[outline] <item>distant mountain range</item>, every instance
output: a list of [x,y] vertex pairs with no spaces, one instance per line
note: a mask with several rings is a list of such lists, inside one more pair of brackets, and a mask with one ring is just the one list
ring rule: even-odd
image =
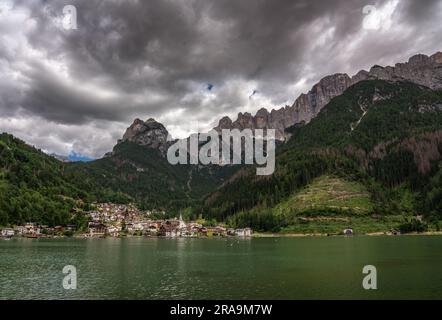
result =
[[63,162],[74,162],[78,161],[85,162],[89,162],[95,160],[95,159],[85,156],[83,156],[73,152],[72,152],[67,156],[65,156],[53,153],[49,154],[51,156]]
[[[390,67],[375,66],[368,71],[362,71],[350,78],[347,74],[338,74],[323,78],[309,93],[301,95],[292,106],[269,112],[262,108],[254,117],[247,113],[239,115],[236,122],[224,117],[215,129],[275,128],[279,133],[278,138],[285,141],[277,148],[276,171],[272,176],[257,177],[251,166],[234,166],[170,165],[165,156],[171,143],[166,127],[152,119],[145,121],[136,119],[115,146],[104,158],[86,163],[73,163],[61,162],[7,134],[0,135],[0,225],[35,220],[49,225],[66,223],[72,219],[71,208],[84,206],[93,201],[134,202],[143,208],[162,208],[174,213],[185,209],[187,216],[226,221],[235,226],[251,226],[258,230],[286,230],[303,226],[303,231],[318,228],[333,231],[356,219],[368,230],[386,227],[393,216],[401,219],[421,213],[429,223],[442,217],[442,52],[429,57],[424,55],[413,56],[408,62]],[[323,193],[320,198],[314,196],[314,192]],[[390,225],[399,225],[398,220]]]

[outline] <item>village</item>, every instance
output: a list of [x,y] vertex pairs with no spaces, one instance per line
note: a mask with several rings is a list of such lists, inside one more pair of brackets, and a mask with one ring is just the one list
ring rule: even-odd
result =
[[[9,228],[3,228],[0,233],[0,237],[7,239],[14,237],[39,238],[55,238],[69,236],[84,238],[94,238],[136,236],[153,237],[165,237],[169,238],[186,237],[252,237],[252,230],[249,228],[238,229],[228,228],[222,225],[216,226],[206,226],[201,222],[185,222],[180,214],[179,218],[165,219],[152,219],[154,215],[152,211],[141,211],[131,204],[127,205],[108,203],[94,203],[93,210],[83,213],[88,220],[86,230],[79,230],[78,226],[73,224],[51,227],[31,222],[22,225]],[[164,211],[159,214],[165,215]]]

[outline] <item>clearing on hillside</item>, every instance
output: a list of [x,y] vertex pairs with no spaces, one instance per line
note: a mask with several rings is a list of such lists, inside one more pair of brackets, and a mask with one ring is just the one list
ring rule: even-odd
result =
[[302,190],[284,202],[278,205],[277,209],[289,213],[297,213],[301,214],[307,211],[323,211],[329,209],[343,211],[348,211],[354,214],[367,214],[372,210],[373,205],[370,199],[370,195],[366,188],[361,183],[350,181],[334,176],[324,175],[316,179]]

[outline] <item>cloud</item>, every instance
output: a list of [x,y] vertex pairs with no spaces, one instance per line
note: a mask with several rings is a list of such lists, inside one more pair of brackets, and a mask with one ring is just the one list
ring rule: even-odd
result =
[[[364,0],[299,1],[291,0],[243,0],[174,0],[126,1],[120,0],[98,1],[75,0],[70,2],[77,10],[77,30],[63,29],[63,2],[53,0],[37,1],[15,0],[0,10],[0,130],[8,131],[45,150],[66,155],[72,152],[97,158],[110,149],[135,118],[154,118],[163,122],[174,137],[184,137],[196,126],[211,129],[223,115],[235,117],[238,112],[254,112],[263,107],[270,109],[293,103],[294,99],[325,75],[338,72],[355,73],[374,64],[391,64],[402,61],[417,53],[431,54],[442,49],[437,45],[442,43],[441,1],[386,0],[368,3]],[[367,4],[372,5],[380,12],[380,28],[369,30],[363,28],[364,15],[362,10]]]

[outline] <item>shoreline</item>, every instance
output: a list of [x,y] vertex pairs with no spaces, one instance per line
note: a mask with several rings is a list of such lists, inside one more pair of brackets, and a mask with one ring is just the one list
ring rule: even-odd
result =
[[384,236],[389,237],[412,236],[442,236],[442,231],[429,231],[420,233],[393,234],[388,232],[376,232],[370,233],[349,235],[337,234],[308,233],[255,233],[250,237],[154,237],[136,236],[114,237],[85,237],[80,235],[69,237],[65,236],[45,237],[0,237],[0,240],[25,239],[114,239],[135,238],[158,239],[176,239],[180,238],[189,239],[231,239],[276,238],[312,238],[319,237],[317,238],[328,237],[379,237]]
[[360,236],[373,237],[386,236],[390,237],[411,236],[442,236],[442,231],[426,231],[428,232],[416,233],[418,232],[399,234],[393,234],[390,232],[376,232],[360,234],[349,235],[337,234],[310,233],[259,233],[253,234],[252,238],[294,238],[317,237],[362,237]]

